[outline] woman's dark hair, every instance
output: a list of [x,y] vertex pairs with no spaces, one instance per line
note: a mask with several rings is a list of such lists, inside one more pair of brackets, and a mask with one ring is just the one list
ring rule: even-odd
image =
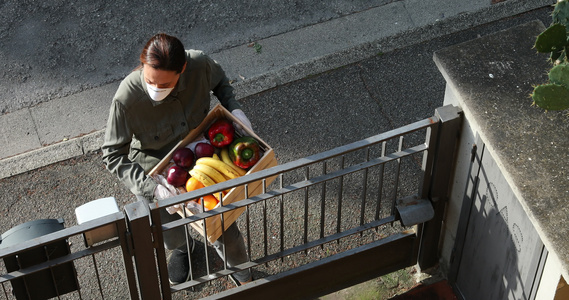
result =
[[168,71],[174,71],[177,73],[181,73],[186,62],[185,50],[181,41],[177,38],[163,33],[159,33],[151,37],[144,47],[140,55],[140,59],[141,65],[146,64],[156,69]]

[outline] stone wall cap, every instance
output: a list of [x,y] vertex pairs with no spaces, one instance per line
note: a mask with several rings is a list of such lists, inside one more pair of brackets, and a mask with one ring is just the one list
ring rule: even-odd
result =
[[437,51],[434,55],[434,60],[450,88],[457,97],[466,118],[473,129],[479,133],[487,148],[495,159],[539,234],[547,249],[558,257],[561,263],[564,277],[568,279],[569,271],[569,207],[567,203],[569,192],[569,120],[566,112],[546,112],[542,109],[532,105],[531,93],[534,85],[547,82],[547,70],[552,67],[547,61],[548,55],[537,53],[533,46],[536,36],[546,28],[541,21],[534,21]]

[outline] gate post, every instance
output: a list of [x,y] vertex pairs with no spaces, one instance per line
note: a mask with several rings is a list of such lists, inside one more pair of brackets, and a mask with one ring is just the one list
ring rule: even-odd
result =
[[153,239],[149,215],[149,209],[143,201],[139,201],[125,206],[126,217],[128,222],[132,240],[132,253],[135,261],[138,283],[142,299],[161,299],[160,287],[154,252]]
[[449,196],[453,172],[456,159],[456,150],[458,145],[462,115],[460,108],[450,105],[435,109],[435,114],[439,119],[437,132],[432,134],[432,138],[429,142],[429,158],[425,158],[423,167],[425,180],[421,188],[420,194],[425,197],[431,200],[435,213],[433,218],[429,221],[422,224],[419,229],[420,239],[418,258],[418,264],[421,269],[426,269],[434,266],[438,263],[439,255],[439,247],[442,230],[442,224],[446,206]]

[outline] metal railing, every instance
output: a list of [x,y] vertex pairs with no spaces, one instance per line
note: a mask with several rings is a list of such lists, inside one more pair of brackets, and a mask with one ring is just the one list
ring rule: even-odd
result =
[[[245,239],[249,256],[248,262],[230,268],[222,262],[214,266],[216,254],[204,251],[201,256],[191,255],[191,265],[203,265],[202,270],[192,269],[190,280],[177,286],[162,285],[164,298],[168,299],[170,295],[226,276],[237,271],[250,268],[257,272],[255,278],[278,278],[280,274],[312,264],[389,237],[422,234],[422,226],[414,231],[411,226],[427,221],[435,216],[429,193],[433,180],[433,172],[436,148],[441,141],[441,117],[435,116],[373,137],[238,178],[162,201],[151,207],[151,218],[159,232],[198,222],[239,209],[244,209],[244,213],[237,221]],[[219,208],[162,225],[158,210],[179,203],[239,186],[247,186],[254,182],[264,181],[276,176],[276,180],[270,185],[263,184],[263,190],[259,195],[250,196],[245,188],[244,200],[225,205]],[[455,115],[453,129],[447,131],[456,133],[442,142],[445,149],[452,151],[456,138],[458,114],[454,109],[446,109],[448,115]],[[167,282],[166,252],[158,246],[157,257],[161,282]],[[409,251],[416,258],[408,260],[409,266],[417,262],[419,237]],[[194,239],[201,240],[207,246],[207,240],[203,237],[194,235]],[[212,287],[209,295],[221,296]],[[157,244],[161,243],[161,235],[157,234]],[[200,292],[207,296],[206,288],[201,288]],[[406,218],[403,226],[400,222],[402,215]],[[234,292],[246,289],[242,287]]]
[[[451,106],[436,110],[436,116],[356,142],[211,186],[183,194],[149,205],[139,202],[125,206],[125,215],[119,213],[49,234],[0,251],[0,258],[5,258],[58,241],[80,240],[85,232],[109,224],[116,225],[119,238],[81,249],[81,242],[72,242],[69,254],[15,271],[2,270],[0,278],[6,299],[12,299],[11,282],[42,270],[51,270],[70,261],[75,267],[77,288],[68,293],[57,293],[58,298],[104,298],[161,299],[184,298],[190,293],[192,298],[263,298],[285,292],[289,298],[311,298],[416,264],[427,267],[436,263],[441,223],[460,121],[460,112]],[[226,228],[224,215],[236,210],[244,211],[236,221],[244,238],[248,257],[247,262],[229,267],[212,248],[209,240],[190,228],[192,224],[204,224],[208,218],[220,218],[222,228]],[[187,238],[196,240],[196,250],[189,255],[190,278],[187,282],[171,285],[168,279],[167,259],[170,251],[163,247],[163,232],[183,227]],[[159,212],[166,207],[243,185],[243,200],[228,204],[224,202],[219,208],[163,223]],[[255,282],[235,288],[227,279],[230,274],[247,269],[252,270]],[[262,182],[262,191],[250,195],[248,186],[256,182]],[[123,260],[124,266],[108,266],[111,261]]]
[[[127,298],[138,299],[136,278],[127,239],[128,235],[124,214],[119,212],[79,225],[63,229],[0,249],[0,257],[3,263],[0,268],[0,281],[2,288],[0,299],[45,299],[49,298],[68,299],[108,299]],[[85,247],[84,238],[84,233],[109,225],[115,227],[119,238],[108,240],[90,247]]]

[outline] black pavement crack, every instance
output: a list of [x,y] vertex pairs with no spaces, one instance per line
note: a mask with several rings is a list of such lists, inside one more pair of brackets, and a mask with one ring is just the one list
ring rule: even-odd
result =
[[[374,100],[378,105],[380,111],[382,115],[388,122],[390,126],[390,130],[395,128],[395,123],[394,123],[392,118],[389,117],[389,114],[386,113],[383,105],[381,105],[380,99],[376,98],[369,87],[369,86],[363,75],[364,67],[360,64],[356,64],[358,68],[359,69],[358,74],[370,98]],[[422,160],[414,156],[412,157],[413,161],[420,167],[422,166]],[[404,139],[403,142],[402,147],[405,148],[406,146],[406,142]]]
[[391,128],[392,130],[395,126],[393,121],[389,116],[384,110],[384,108],[381,104],[381,103],[380,99],[376,98],[369,87],[369,86],[363,75],[364,68],[361,64],[357,64],[358,69],[359,68],[358,74],[360,78],[360,79],[364,86],[370,98],[374,100],[378,105],[382,116],[389,122]]

